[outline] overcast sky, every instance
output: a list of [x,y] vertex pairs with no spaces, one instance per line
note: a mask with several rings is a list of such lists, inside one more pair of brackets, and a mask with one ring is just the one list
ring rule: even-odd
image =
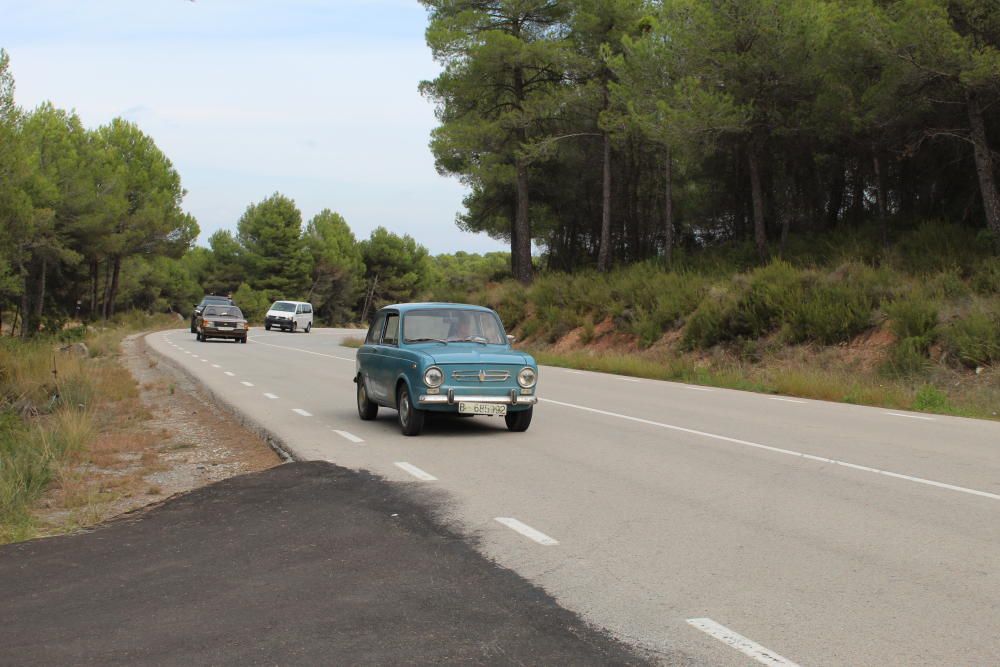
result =
[[427,144],[435,122],[432,105],[417,93],[418,82],[436,76],[437,68],[423,39],[427,13],[414,0],[0,0],[0,46],[9,51],[20,106],[30,108],[48,99],[60,108],[75,109],[89,128],[121,116],[137,123],[172,160],[188,193],[183,205],[200,222],[202,244],[218,228],[233,228],[247,205],[278,191],[294,199],[306,220],[325,207],[342,213],[360,239],[377,226],[412,235],[433,252],[504,250],[503,243],[459,231],[454,223],[465,189],[455,180],[437,175]]

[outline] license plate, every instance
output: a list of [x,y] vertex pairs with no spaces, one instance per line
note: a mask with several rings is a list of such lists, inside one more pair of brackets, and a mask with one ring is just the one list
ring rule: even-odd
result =
[[459,402],[459,413],[464,414],[500,416],[505,416],[507,413],[507,405],[503,404],[498,404],[474,402]]

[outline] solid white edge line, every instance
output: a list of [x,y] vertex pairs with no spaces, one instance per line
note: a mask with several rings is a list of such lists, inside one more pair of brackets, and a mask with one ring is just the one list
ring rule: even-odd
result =
[[248,387],[252,387],[256,386],[252,383],[247,381],[241,381],[241,384]]
[[290,350],[313,355],[327,357],[347,361],[354,362],[355,358],[348,358],[306,350],[299,348],[264,343],[250,338],[249,342],[261,345]]
[[272,393],[266,392],[262,394],[269,399],[277,399],[280,397]]
[[361,438],[349,432],[335,429],[332,429],[334,432],[343,438],[357,444],[366,442]]
[[684,388],[692,390],[707,392],[711,392],[713,390],[708,388],[688,385],[684,385],[683,384]]
[[624,377],[620,376],[615,376],[618,380],[636,383],[638,383],[642,381],[640,379]]
[[931,417],[923,416],[892,412],[888,411],[884,411],[884,414],[899,417],[921,420],[928,421],[935,421],[935,419]]
[[1000,500],[1000,494],[992,493],[875,468],[767,445],[650,420],[545,398],[539,398],[538,401],[618,418],[657,427],[718,440],[771,452],[844,467],[944,489],[996,500]]
[[558,541],[551,537],[514,518],[506,517],[496,517],[495,521],[544,546],[550,546],[559,545]]
[[228,371],[224,371],[225,375],[232,377],[235,377],[235,373]]
[[738,633],[708,618],[694,618],[687,619],[687,623],[717,640],[735,649],[762,664],[781,667],[798,667],[797,664]]
[[792,403],[803,404],[807,401],[800,400],[781,397],[767,397],[771,400],[786,402]]
[[300,415],[305,417],[309,417],[313,416],[312,414],[305,410],[300,408],[296,408],[292,409],[292,411]]
[[436,477],[409,463],[405,462],[395,462],[394,465],[410,474],[414,477],[422,481],[437,481]]

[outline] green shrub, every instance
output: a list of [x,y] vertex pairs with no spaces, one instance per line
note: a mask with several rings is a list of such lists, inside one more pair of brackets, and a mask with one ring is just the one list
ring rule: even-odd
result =
[[995,304],[991,309],[980,304],[966,316],[950,323],[942,329],[941,337],[947,350],[962,364],[971,368],[989,364],[1000,359],[1000,309]]
[[818,284],[806,291],[799,302],[795,306],[788,323],[786,334],[792,342],[814,341],[823,344],[832,344],[847,341],[871,327],[873,306],[870,297],[857,287],[841,284]]
[[685,327],[682,341],[684,346],[689,349],[698,348],[707,348],[732,337],[729,327],[729,323],[736,305],[735,300],[730,293],[723,288],[715,288],[708,293],[699,306],[689,318]]
[[989,251],[988,247],[978,241],[976,230],[965,226],[937,221],[924,221],[913,231],[902,236],[894,249],[894,264],[908,273],[927,274],[957,268],[966,273]]
[[890,319],[890,327],[897,338],[902,339],[914,337],[933,339],[938,321],[938,304],[914,295],[896,300],[888,304],[885,309]]
[[890,349],[888,357],[881,367],[882,373],[890,377],[908,377],[925,373],[929,369],[930,363],[928,356],[929,340],[923,337],[909,337],[898,340]]
[[987,295],[1000,294],[1000,257],[989,257],[979,264],[971,278],[971,284],[973,289],[980,294]]
[[745,335],[755,338],[774,330],[782,324],[787,322],[802,300],[807,274],[784,261],[776,260],[750,274],[748,288],[738,303],[732,325],[731,333],[735,335]]
[[919,411],[938,412],[950,412],[954,409],[950,405],[946,394],[932,385],[924,384],[917,392],[914,399],[914,409]]

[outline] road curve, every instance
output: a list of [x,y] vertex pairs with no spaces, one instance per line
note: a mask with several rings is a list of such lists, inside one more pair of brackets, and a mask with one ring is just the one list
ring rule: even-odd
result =
[[712,665],[919,665],[1000,664],[1000,423],[796,399],[547,367],[540,369],[539,405],[528,433],[508,434],[501,419],[436,419],[418,439],[400,436],[393,411],[382,410],[376,422],[360,422],[354,404],[354,351],[339,344],[352,330],[316,329],[310,334],[251,332],[250,345],[197,341],[181,330],[149,334],[147,343],[286,444],[295,459],[328,461],[395,480],[436,486],[451,501],[446,519],[457,529],[478,539],[479,548],[489,557],[547,589],[565,607],[638,646]]

